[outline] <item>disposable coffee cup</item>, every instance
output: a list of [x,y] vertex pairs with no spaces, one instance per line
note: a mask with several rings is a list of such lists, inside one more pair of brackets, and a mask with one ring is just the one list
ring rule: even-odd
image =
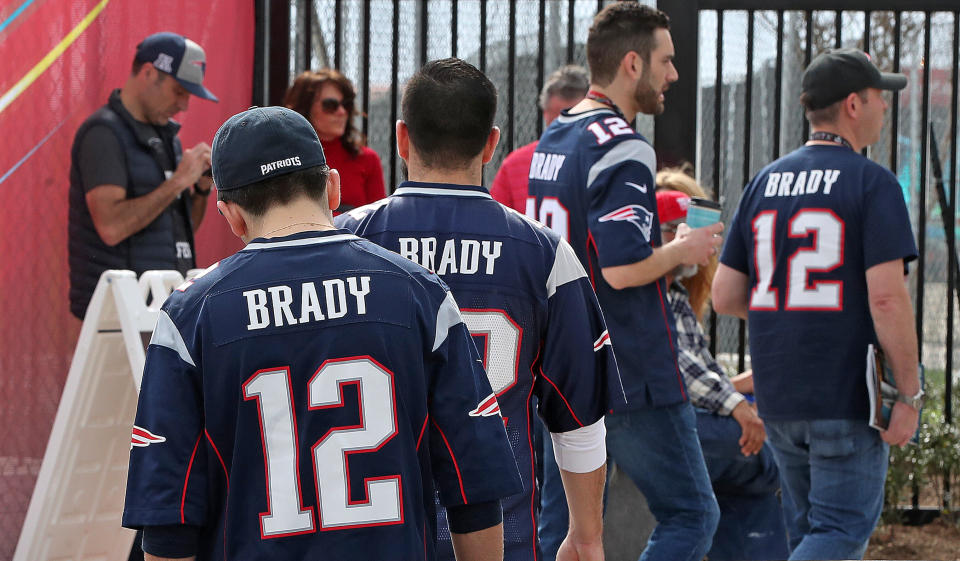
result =
[[721,216],[721,205],[711,200],[694,197],[689,200],[687,211],[686,222],[690,228],[694,229],[711,225],[719,221]]

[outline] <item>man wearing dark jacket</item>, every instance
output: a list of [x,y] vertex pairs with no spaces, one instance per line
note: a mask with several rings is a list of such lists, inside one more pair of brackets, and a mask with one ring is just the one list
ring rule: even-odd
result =
[[87,119],[77,131],[71,153],[69,212],[69,252],[71,313],[82,319],[101,273],[108,269],[130,269],[138,274],[151,269],[175,269],[183,273],[195,267],[193,234],[203,217],[212,180],[204,174],[210,167],[210,146],[202,142],[184,152],[177,134],[181,125],[170,118],[188,108],[190,94],[217,102],[216,97],[203,86],[205,56],[201,46],[175,33],[164,32],[151,35],[137,46],[131,73],[123,87],[112,92],[107,103]]

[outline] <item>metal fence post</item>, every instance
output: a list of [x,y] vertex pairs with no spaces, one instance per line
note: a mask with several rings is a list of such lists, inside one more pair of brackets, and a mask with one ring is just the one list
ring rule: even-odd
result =
[[696,162],[698,48],[699,0],[658,0],[658,8],[670,16],[671,34],[674,39],[675,56],[674,63],[679,75],[679,79],[666,94],[665,112],[655,118],[654,145],[657,151],[658,167],[673,166],[685,161]]

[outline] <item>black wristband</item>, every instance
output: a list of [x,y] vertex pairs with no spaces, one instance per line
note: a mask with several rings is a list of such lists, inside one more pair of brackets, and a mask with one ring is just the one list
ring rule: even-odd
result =
[[194,184],[194,194],[198,194],[202,196],[206,196],[210,194],[212,187],[209,188],[205,190],[200,189],[197,184]]
[[482,530],[499,524],[502,520],[500,500],[489,501],[465,505],[450,506],[446,507],[449,530],[454,533],[462,534]]

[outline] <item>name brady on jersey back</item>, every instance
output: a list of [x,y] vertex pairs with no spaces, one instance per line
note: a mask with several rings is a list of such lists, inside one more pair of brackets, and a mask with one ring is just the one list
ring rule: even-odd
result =
[[562,154],[535,152],[532,159],[529,174],[529,178],[550,181],[556,181],[560,170],[564,163],[567,155]]
[[[248,318],[247,331],[267,328],[272,324],[276,327],[322,321],[344,317],[349,313],[363,315],[367,314],[366,297],[371,291],[370,276],[352,276],[344,279],[337,278],[324,280],[317,283],[311,281],[301,282],[299,302],[299,316],[293,316],[294,290],[288,285],[279,285],[242,291],[247,306]],[[323,304],[320,296],[323,292]]]
[[821,190],[821,182],[823,183],[822,192],[826,195],[831,194],[832,186],[839,178],[840,170],[834,169],[814,169],[800,171],[796,173],[790,171],[778,172],[771,172],[768,176],[764,192],[764,197],[774,197],[797,196],[808,194],[814,194]]
[[439,262],[437,262],[437,238],[433,237],[398,237],[400,255],[441,276],[447,274],[476,274],[481,271],[480,262],[483,257],[482,273],[493,276],[496,261],[501,255],[502,242],[489,240],[449,239],[444,241],[440,254]]

